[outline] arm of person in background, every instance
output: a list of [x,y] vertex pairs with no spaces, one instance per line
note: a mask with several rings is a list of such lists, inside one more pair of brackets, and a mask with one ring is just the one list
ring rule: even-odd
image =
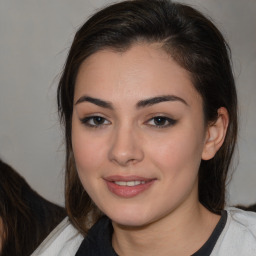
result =
[[25,256],[30,255],[51,231],[66,215],[65,209],[46,200],[30,187],[24,178],[15,171],[12,167],[0,160],[0,241],[0,256],[20,255]]

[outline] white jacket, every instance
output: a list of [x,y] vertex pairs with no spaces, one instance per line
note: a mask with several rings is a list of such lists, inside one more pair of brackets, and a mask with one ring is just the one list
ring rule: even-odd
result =
[[[252,212],[248,212],[232,207],[227,209],[227,221],[225,226],[212,251],[211,256],[256,256],[256,213]],[[32,255],[33,256],[74,256],[84,238],[70,223],[66,217],[50,234]]]

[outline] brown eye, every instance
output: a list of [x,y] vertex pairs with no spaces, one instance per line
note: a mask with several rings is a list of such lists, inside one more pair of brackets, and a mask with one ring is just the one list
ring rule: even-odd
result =
[[96,125],[102,125],[105,121],[105,119],[99,116],[94,117],[92,118],[92,122]]
[[166,118],[162,117],[156,117],[154,118],[153,119],[153,120],[155,124],[155,125],[160,126],[166,125],[168,122],[168,120]]
[[90,117],[86,117],[80,120],[82,124],[83,124],[90,127],[95,127],[95,128],[106,125],[110,124],[110,122],[106,119],[100,116],[88,116]]
[[148,125],[153,126],[159,128],[163,128],[171,126],[175,124],[176,122],[176,120],[163,116],[158,116],[151,118],[147,123]]

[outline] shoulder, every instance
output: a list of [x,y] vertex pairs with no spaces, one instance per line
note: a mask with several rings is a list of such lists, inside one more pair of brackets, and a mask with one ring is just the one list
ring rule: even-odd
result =
[[252,241],[254,244],[256,249],[256,214],[255,212],[245,211],[237,208],[231,207],[227,208],[229,229],[227,230],[229,234],[234,236],[233,232],[237,232],[235,234],[235,238],[241,240]]
[[231,207],[227,208],[228,215],[230,216],[231,223],[243,229],[250,229],[254,234],[256,231],[256,212],[246,211],[234,207]]
[[84,238],[80,232],[76,229],[73,226],[68,219],[68,217],[66,217],[48,236],[36,250],[31,256],[50,256],[54,255],[68,256],[75,255],[75,254],[81,243]]
[[232,207],[227,208],[227,222],[223,231],[219,238],[211,255],[216,255],[221,256],[228,255],[239,256],[241,255],[254,256],[256,251],[256,213],[242,210]]

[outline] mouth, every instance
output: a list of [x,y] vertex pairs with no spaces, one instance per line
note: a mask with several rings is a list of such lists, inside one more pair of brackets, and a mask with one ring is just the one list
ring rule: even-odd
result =
[[139,185],[144,184],[147,182],[145,181],[139,181],[135,180],[137,181],[127,181],[129,182],[121,181],[114,181],[114,183],[120,186],[127,186],[131,187]]
[[107,177],[104,179],[107,185],[109,191],[119,197],[128,198],[134,197],[149,189],[153,184],[156,180],[154,177],[153,179],[135,176],[121,176],[117,175],[119,176],[111,176]]

